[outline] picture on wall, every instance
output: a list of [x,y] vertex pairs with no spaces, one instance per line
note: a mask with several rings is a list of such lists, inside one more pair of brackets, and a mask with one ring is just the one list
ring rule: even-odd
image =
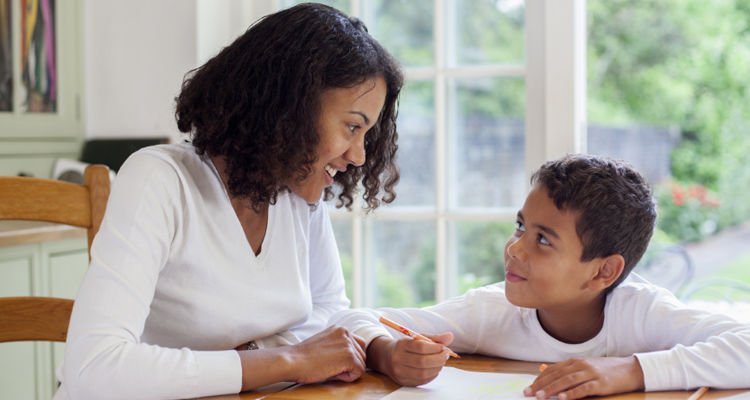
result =
[[12,30],[11,26],[12,20],[12,0],[0,0],[0,112],[13,110],[12,104],[13,102],[13,72],[12,65],[13,61],[12,46]]
[[57,102],[58,80],[56,58],[55,11],[55,0],[21,0],[21,9],[23,13],[21,20],[21,75],[25,112],[40,112],[44,113],[57,111]]

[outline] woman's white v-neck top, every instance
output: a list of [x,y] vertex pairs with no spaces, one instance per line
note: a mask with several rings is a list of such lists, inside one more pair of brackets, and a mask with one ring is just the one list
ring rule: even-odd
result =
[[238,392],[241,387],[241,365],[235,347],[254,339],[261,347],[295,343],[323,329],[330,314],[348,307],[338,253],[324,202],[313,208],[298,196],[283,191],[269,208],[268,224],[259,255],[254,255],[211,159],[197,155],[191,144],[152,146],[134,153],[121,168],[113,185],[103,224],[93,244],[91,265],[76,299],[67,340],[61,387],[55,398],[181,398]]

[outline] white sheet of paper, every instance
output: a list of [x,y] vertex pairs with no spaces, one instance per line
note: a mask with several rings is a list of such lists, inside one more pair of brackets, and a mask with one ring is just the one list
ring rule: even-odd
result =
[[418,387],[403,387],[382,398],[390,400],[415,400],[472,399],[480,400],[489,399],[530,399],[523,396],[523,389],[531,384],[536,376],[531,374],[494,373],[468,371],[450,367],[444,367],[438,376],[433,381]]
[[750,400],[750,392],[745,392],[747,393],[743,393],[727,397],[723,397],[722,400],[746,400]]

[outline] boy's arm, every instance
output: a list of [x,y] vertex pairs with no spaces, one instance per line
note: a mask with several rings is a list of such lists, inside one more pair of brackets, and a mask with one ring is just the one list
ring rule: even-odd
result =
[[372,340],[380,336],[388,336],[399,340],[404,337],[401,333],[386,327],[379,322],[379,316],[384,316],[414,331],[428,336],[448,332],[452,333],[454,338],[451,349],[457,352],[472,353],[476,351],[479,345],[479,339],[482,335],[482,327],[487,325],[487,321],[497,319],[504,313],[502,305],[497,299],[504,299],[504,293],[499,289],[492,287],[485,287],[478,289],[472,290],[461,296],[450,299],[430,307],[420,308],[387,308],[369,309],[363,308],[340,311],[332,316],[329,320],[329,325],[337,325],[342,326],[363,339],[368,346]]
[[[408,308],[356,309],[339,312],[330,319],[329,324],[343,326],[354,334],[362,337],[367,345],[367,360],[368,366],[390,376],[402,385],[416,385],[428,382],[434,378],[445,363],[447,355],[443,345],[450,345],[452,350],[458,352],[475,352],[478,346],[478,339],[481,335],[481,327],[488,318],[496,318],[500,311],[493,303],[487,300],[488,297],[505,295],[496,289],[483,288],[427,308]],[[440,344],[413,340],[383,326],[377,319],[382,315],[414,331],[424,334]]]
[[[358,309],[339,312],[332,317],[330,324],[344,326],[353,334],[361,337],[367,345],[366,350],[366,362],[368,367],[387,375],[400,385],[415,386],[429,382],[436,377],[448,358],[447,351],[443,345],[449,345],[454,335],[447,331],[444,336],[431,336],[432,328],[444,324],[443,317],[439,314],[434,314],[422,309],[401,309],[383,308],[378,310]],[[410,338],[384,327],[377,319],[382,315],[415,331],[423,333],[439,343],[431,343]]]
[[443,335],[429,336],[435,343],[430,343],[425,341],[406,338],[397,340],[386,336],[381,336],[374,339],[367,348],[367,366],[387,375],[399,384],[405,386],[415,386],[427,383],[436,377],[449,357],[448,350],[443,346],[451,344],[452,336],[449,332]]
[[651,349],[635,354],[643,370],[645,389],[649,391],[681,389],[688,389],[703,386],[725,389],[750,387],[747,377],[748,360],[750,360],[750,324],[740,323],[726,316],[689,308],[669,294],[654,302],[646,314],[647,318],[644,328],[645,339],[651,344]]
[[625,357],[605,357],[582,359],[571,359],[551,365],[542,371],[532,384],[524,390],[524,395],[545,399],[554,396],[564,400],[578,399],[593,396],[639,391],[644,390],[644,379],[642,370],[636,357],[632,356]]
[[726,389],[750,387],[746,373],[750,356],[750,324],[742,324],[725,316],[689,308],[665,290],[653,287],[642,287],[626,292],[608,308],[608,335],[620,357],[574,359],[554,364],[544,371],[526,391],[529,396],[541,390],[545,391],[542,398],[553,395],[569,399],[639,390],[654,391],[691,389],[702,386]]
[[742,324],[725,316],[689,308],[664,289],[652,287],[640,287],[615,300],[613,307],[608,309],[608,335],[615,344],[613,349],[625,357],[592,358],[580,360],[570,360],[553,365],[538,377],[527,393],[533,394],[542,389],[547,396],[564,393],[564,398],[571,399],[594,395],[603,395],[638,390],[654,391],[691,389],[702,386],[726,389],[750,387],[746,372],[750,358],[750,324]]

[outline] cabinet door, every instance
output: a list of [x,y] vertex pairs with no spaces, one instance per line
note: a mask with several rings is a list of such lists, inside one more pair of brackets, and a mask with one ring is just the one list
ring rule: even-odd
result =
[[[36,362],[37,354],[36,343],[32,342],[15,342],[11,343],[0,343],[0,398],[7,399],[37,399]],[[0,248],[0,296],[29,296],[35,293],[34,277],[38,274],[39,260],[35,245],[6,248]]]
[[[85,237],[30,245],[0,248],[0,296],[44,296],[74,298],[87,269],[88,262],[87,243]],[[45,342],[17,342],[13,343],[0,343],[0,399],[29,399],[46,400],[51,399],[57,387],[55,368],[60,365],[64,351],[64,344]]]
[[[72,239],[64,241],[46,243],[42,244],[42,253],[45,258],[49,273],[49,296],[75,299],[79,287],[88,268],[88,255],[86,239]],[[39,365],[38,371],[40,379],[48,379],[52,388],[57,388],[56,370],[60,367],[63,357],[65,347],[63,343],[52,343],[51,356],[51,363],[47,365]]]

